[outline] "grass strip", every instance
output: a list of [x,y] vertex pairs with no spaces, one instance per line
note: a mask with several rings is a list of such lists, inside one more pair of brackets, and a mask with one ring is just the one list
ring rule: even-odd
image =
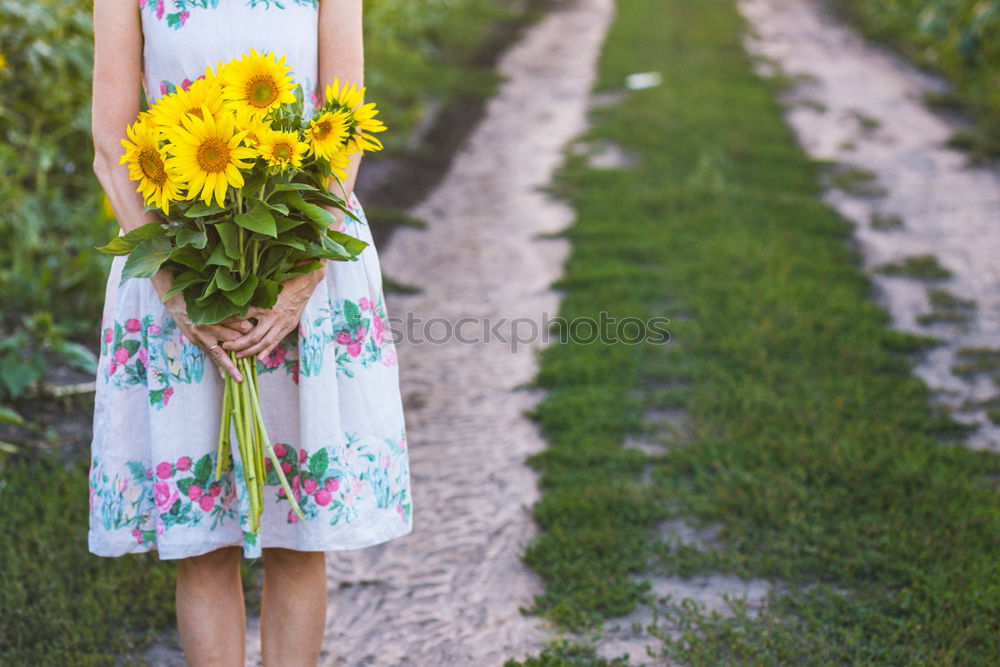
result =
[[[819,201],[822,165],[802,154],[773,95],[779,83],[756,77],[739,39],[745,26],[731,1],[621,0],[600,64],[598,91],[618,91],[627,73],[650,70],[661,72],[662,86],[631,92],[620,104],[593,113],[594,127],[582,139],[616,143],[638,157],[630,169],[596,169],[570,154],[554,189],[569,199],[579,216],[567,233],[573,247],[564,272],[562,318],[673,316],[668,344],[559,343],[544,350],[537,383],[549,391],[535,415],[551,447],[529,460],[539,471],[543,495],[533,510],[541,532],[523,555],[547,586],[532,608],[573,630],[631,610],[644,595],[640,575],[650,562],[668,574],[727,573],[781,582],[759,614],[737,608],[730,617],[709,614],[695,605],[665,605],[656,627],[665,657],[689,664],[991,664],[1000,653],[1000,457],[953,444],[965,429],[931,407],[929,389],[912,375],[913,357],[927,341],[891,330],[850,243],[851,225]],[[656,459],[621,446],[625,434],[642,431],[644,411],[681,408],[690,415],[690,433]],[[695,525],[720,524],[718,543],[706,549],[654,541],[652,527],[664,517],[683,517]],[[640,480],[647,462],[654,465],[651,485]],[[602,664],[560,658],[546,664]]]
[[142,554],[114,559],[101,559],[87,552],[87,469],[83,460],[68,469],[63,461],[50,456],[19,456],[6,462],[0,487],[0,570],[0,665],[115,665],[121,661],[138,662],[140,647],[173,621],[175,565],[157,562],[155,554]]

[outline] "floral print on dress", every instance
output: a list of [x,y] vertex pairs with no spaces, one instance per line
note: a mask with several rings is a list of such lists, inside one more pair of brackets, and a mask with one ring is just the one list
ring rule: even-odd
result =
[[186,455],[172,461],[162,461],[149,469],[138,461],[128,461],[124,470],[109,471],[99,456],[92,459],[89,477],[91,515],[107,530],[131,529],[131,534],[138,544],[154,544],[157,536],[177,526],[198,526],[206,523],[211,530],[237,517],[237,493],[231,470],[215,479],[216,451],[194,460]]
[[393,366],[398,362],[389,327],[383,300],[381,294],[376,302],[362,296],[358,301],[341,299],[331,302],[329,307],[320,308],[320,314],[310,323],[303,322],[299,329],[301,357],[301,373],[307,376],[318,375],[322,369],[326,355],[327,348],[331,343],[338,374],[353,378],[358,368],[370,368],[376,365]]
[[[410,518],[411,506],[407,496],[408,480],[408,458],[398,456],[406,453],[405,433],[397,439],[386,438],[380,452],[360,441],[357,435],[345,433],[345,445],[340,448],[329,446],[309,452],[285,443],[274,444],[274,448],[280,465],[290,484],[294,496],[307,521],[323,520],[332,526],[357,520],[362,503],[371,502],[379,509],[394,508],[404,523]],[[285,490],[281,485],[270,458],[265,458],[266,483],[279,505],[288,506],[286,522],[297,523],[301,520],[291,509]]]
[[162,326],[155,322],[152,315],[147,315],[141,319],[131,318],[122,322],[116,321],[103,329],[101,348],[102,357],[108,358],[103,375],[112,388],[121,390],[136,386],[147,386],[150,404],[158,409],[166,408],[174,392],[173,383],[199,383],[203,379],[206,360],[204,352],[188,340],[179,330],[174,319],[167,317]]
[[[183,27],[190,18],[192,10],[217,9],[220,0],[139,0],[140,8],[151,12],[157,20],[165,20],[170,28],[179,29]],[[290,4],[313,8],[318,8],[318,0],[245,0],[246,6],[253,8],[261,6],[265,9],[273,8],[283,10]]]

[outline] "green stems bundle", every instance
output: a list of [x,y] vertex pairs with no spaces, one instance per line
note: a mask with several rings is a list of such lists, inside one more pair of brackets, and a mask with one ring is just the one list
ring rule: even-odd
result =
[[238,358],[233,351],[228,354],[244,378],[244,382],[237,382],[227,373],[225,380],[215,476],[219,480],[231,457],[231,435],[235,429],[250,511],[250,532],[257,534],[263,509],[263,486],[266,475],[264,454],[265,449],[293,511],[301,520],[305,517],[295,497],[262,421],[255,358],[249,357]]

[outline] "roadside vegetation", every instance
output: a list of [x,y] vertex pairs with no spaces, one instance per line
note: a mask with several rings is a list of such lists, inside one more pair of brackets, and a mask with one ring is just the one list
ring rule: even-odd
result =
[[929,100],[933,104],[946,107],[958,106],[971,112],[977,124],[975,129],[957,134],[952,140],[955,145],[969,149],[974,157],[1000,157],[1000,15],[1000,1],[987,0],[833,0],[834,5],[870,35],[889,44],[920,66],[942,74],[954,84],[954,94]]
[[[0,99],[0,219],[0,304],[0,535],[0,606],[5,612],[0,628],[0,664],[114,664],[135,659],[147,640],[171,624],[173,617],[173,565],[147,555],[102,560],[87,553],[87,434],[92,403],[87,395],[64,400],[39,396],[39,382],[87,379],[92,371],[108,258],[96,251],[117,228],[91,170],[90,108],[92,56],[91,2],[45,0],[14,0],[0,4],[0,83],[5,93]],[[382,160],[428,151],[425,135],[428,119],[454,106],[489,96],[498,80],[487,56],[516,34],[515,27],[535,15],[542,0],[366,0],[366,84],[390,128]],[[245,566],[244,577],[251,594],[256,572]]]
[[[539,472],[543,495],[533,510],[540,532],[523,556],[547,583],[530,612],[544,614],[584,643],[556,643],[541,655],[508,665],[618,665],[586,649],[588,634],[644,603],[655,607],[655,619],[644,631],[657,639],[657,657],[630,656],[637,664],[670,660],[693,665],[795,664],[988,665],[1000,654],[1000,456],[961,445],[965,428],[931,405],[929,389],[912,374],[913,361],[935,341],[896,332],[872,298],[871,282],[850,242],[852,226],[820,201],[824,165],[807,158],[782,120],[777,81],[758,78],[739,40],[745,27],[732,2],[621,0],[600,63],[598,93],[623,93],[621,102],[592,112],[593,127],[581,140],[616,144],[637,158],[631,167],[599,170],[571,151],[554,190],[569,200],[579,215],[566,234],[573,247],[560,282],[562,318],[669,316],[671,340],[664,344],[554,344],[544,350],[537,385],[548,390],[535,415],[550,447],[529,461]],[[720,574],[768,580],[775,585],[762,608],[734,603],[728,614],[713,613],[689,601],[653,598],[644,582],[658,575],[688,576]],[[716,530],[704,545],[662,537],[657,529],[667,519]],[[657,70],[663,84],[643,90],[622,91],[626,74]],[[666,444],[662,456],[623,446],[627,437]],[[670,411],[686,413],[684,430],[663,429],[661,416]]]

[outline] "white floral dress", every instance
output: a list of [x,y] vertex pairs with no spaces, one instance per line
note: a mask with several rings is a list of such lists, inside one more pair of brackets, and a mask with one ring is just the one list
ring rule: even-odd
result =
[[[362,548],[401,536],[412,531],[409,466],[395,347],[388,328],[377,249],[370,244],[355,262],[332,262],[308,303],[297,329],[258,367],[264,422],[306,519],[296,518],[269,462],[259,536],[248,532],[248,504],[236,447],[234,466],[217,481],[214,476],[223,382],[212,361],[181,334],[147,279],[132,279],[119,286],[124,257],[115,257],[108,279],[102,325],[90,472],[90,551],[103,557],[154,550],[164,559],[191,557],[228,545],[242,546],[246,557],[257,557],[266,546],[315,551]],[[284,53],[296,79],[310,95],[317,95],[318,0],[136,0],[140,5],[144,42],[144,86],[152,100],[203,75],[206,68],[250,51]],[[350,205],[363,222],[345,219],[343,230],[373,244],[361,204],[352,195]]]

